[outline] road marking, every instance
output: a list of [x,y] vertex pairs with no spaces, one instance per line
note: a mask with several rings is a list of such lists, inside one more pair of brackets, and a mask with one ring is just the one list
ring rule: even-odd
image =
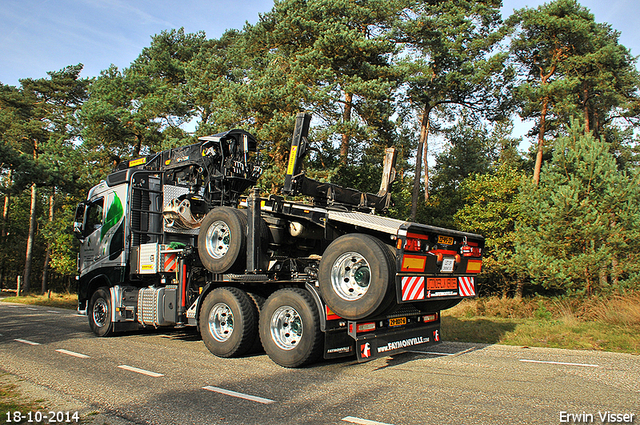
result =
[[126,365],[120,365],[116,367],[126,370],[134,372],[153,377],[161,377],[165,375],[158,373]]
[[456,354],[454,353],[450,353],[434,352],[424,351],[410,350],[407,352],[411,353],[422,354],[436,355],[443,356],[452,356]]
[[385,423],[355,417],[348,416],[344,418],[343,417],[342,421],[358,424],[363,425],[393,425]]
[[257,402],[264,404],[270,404],[276,402],[273,400],[265,398],[241,393],[212,386],[206,386],[202,389],[222,394],[244,399]]
[[60,312],[58,311],[51,310],[47,310],[47,312],[56,314],[60,314]]
[[35,308],[28,307],[25,309],[29,310],[34,311],[39,311],[39,309]]
[[560,365],[576,366],[589,367],[599,367],[601,366],[593,364],[571,363],[564,362],[546,361],[542,361],[525,359],[521,359],[518,361],[522,362],[533,363],[547,364]]
[[79,358],[90,358],[90,356],[83,354],[70,351],[63,349],[58,349],[54,351],[56,351],[60,353],[68,355]]
[[35,342],[23,339],[14,339],[15,341],[30,345],[34,346],[41,345],[40,343]]

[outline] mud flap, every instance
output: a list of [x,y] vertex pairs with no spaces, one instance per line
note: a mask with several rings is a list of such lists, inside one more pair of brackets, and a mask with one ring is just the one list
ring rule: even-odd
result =
[[378,335],[374,333],[365,333],[356,337],[356,355],[359,362],[369,361],[375,358],[383,357],[411,350],[419,350],[431,345],[439,344],[440,340],[440,327],[438,323],[430,326],[423,326],[416,328],[405,329],[392,332],[388,332]]

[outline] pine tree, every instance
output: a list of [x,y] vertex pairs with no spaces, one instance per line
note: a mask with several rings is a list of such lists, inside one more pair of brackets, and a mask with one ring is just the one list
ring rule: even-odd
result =
[[552,161],[545,166],[538,188],[523,187],[521,201],[523,220],[514,237],[516,250],[514,260],[522,270],[526,270],[535,282],[548,288],[567,293],[579,293],[590,294],[624,290],[629,287],[638,287],[640,246],[640,175],[635,171],[631,172],[619,171],[614,157],[610,152],[609,144],[593,137],[591,133],[585,134],[583,126],[574,121],[567,136],[556,138]]

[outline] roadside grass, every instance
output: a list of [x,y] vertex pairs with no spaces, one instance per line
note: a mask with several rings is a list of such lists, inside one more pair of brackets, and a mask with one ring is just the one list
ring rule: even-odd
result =
[[75,310],[77,307],[77,295],[69,293],[52,293],[43,295],[29,294],[20,297],[14,296],[9,296],[0,298],[0,301],[2,301],[18,303],[51,307],[55,307]]
[[[16,385],[4,379],[7,375],[0,372],[0,413],[2,416],[0,420],[9,423],[27,423],[29,418],[18,421],[14,421],[13,412],[21,412],[25,414],[45,409],[45,407],[42,400],[27,400],[21,395]],[[10,416],[6,417],[8,413]]]
[[464,301],[454,308],[444,311],[442,315],[442,335],[444,340],[474,342],[482,343],[574,349],[587,349],[640,354],[640,293],[633,293],[626,296],[617,296],[608,298],[562,299],[539,297],[519,300],[493,297]]
[[[549,298],[540,296],[522,299],[491,297],[465,300],[455,307],[442,312],[442,340],[466,342],[575,349],[587,349],[640,354],[640,293],[636,292],[625,296],[616,296],[608,298]],[[6,301],[71,309],[77,309],[77,295],[68,293],[50,293],[52,294],[1,297],[0,301]]]

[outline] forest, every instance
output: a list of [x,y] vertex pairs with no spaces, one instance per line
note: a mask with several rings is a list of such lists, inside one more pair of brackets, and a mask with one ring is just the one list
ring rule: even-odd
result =
[[[263,194],[280,193],[295,117],[300,110],[312,113],[311,150],[305,165],[309,177],[377,193],[385,147],[395,147],[399,152],[391,217],[477,233],[486,236],[481,294],[520,298],[535,293],[566,296],[619,295],[640,289],[640,169],[637,131],[640,127],[640,79],[634,55],[619,42],[619,33],[574,0],[557,0],[504,17],[500,15],[501,0],[426,1],[422,0],[276,0],[271,10],[240,30],[229,29],[218,40],[172,28],[152,36],[150,43],[126,69],[111,66],[92,79],[81,77],[83,64],[72,64],[41,79],[21,79],[18,87],[0,84],[0,191],[2,206],[0,242],[0,287],[15,288],[19,278],[26,292],[75,291],[77,243],[71,229],[75,207],[120,161],[195,142],[198,137],[239,127],[257,136],[264,173],[259,183]],[[531,147],[511,135],[516,122],[531,123]]]

